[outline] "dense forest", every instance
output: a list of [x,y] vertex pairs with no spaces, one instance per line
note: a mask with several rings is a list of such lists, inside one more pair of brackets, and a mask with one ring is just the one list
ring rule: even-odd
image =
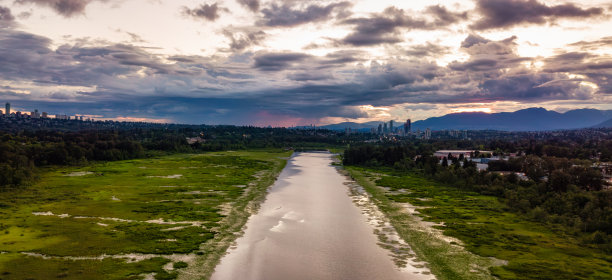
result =
[[[609,160],[612,149],[612,140],[586,141],[578,141],[553,139],[546,141],[532,141],[528,140],[510,141],[470,141],[466,140],[454,142],[409,141],[374,145],[357,145],[345,150],[343,158],[343,164],[363,166],[374,168],[391,168],[399,173],[408,172],[421,175],[441,183],[468,191],[473,191],[481,194],[495,196],[504,201],[510,211],[521,213],[536,221],[555,226],[561,226],[566,232],[582,237],[585,243],[601,247],[612,253],[612,194],[602,177],[601,171],[592,165],[599,160]],[[496,156],[517,152],[516,157],[511,157],[506,160],[489,161],[488,170],[478,171],[475,162],[463,156],[455,157],[451,155],[445,157],[441,160],[433,155],[434,150],[444,148],[460,148],[495,151]],[[527,178],[519,178],[518,172],[524,173]]]

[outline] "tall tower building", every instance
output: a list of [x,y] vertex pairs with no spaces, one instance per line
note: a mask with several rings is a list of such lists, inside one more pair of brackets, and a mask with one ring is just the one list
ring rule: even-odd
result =
[[404,131],[405,135],[406,135],[410,134],[411,130],[411,119],[407,119],[406,123],[404,125]]
[[390,133],[394,133],[394,122],[392,119],[389,123],[389,131]]
[[383,128],[383,133],[386,134],[388,133],[388,128],[387,123],[384,123]]
[[5,105],[5,114],[10,115],[10,107],[11,107],[10,103],[7,102]]
[[382,124],[379,124],[378,127],[377,131],[379,135],[382,134]]

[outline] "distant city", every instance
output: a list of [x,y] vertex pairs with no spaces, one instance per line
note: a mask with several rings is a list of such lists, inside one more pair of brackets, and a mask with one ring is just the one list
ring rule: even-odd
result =
[[188,125],[134,121],[95,120],[95,119],[81,115],[53,114],[46,112],[41,112],[37,109],[31,112],[14,111],[11,107],[11,103],[5,103],[4,110],[0,110],[0,127],[3,131],[10,132],[14,132],[28,130],[50,130],[73,131],[96,129],[118,129],[122,130],[140,128],[161,128],[184,127],[188,127]]
[[51,115],[46,112],[41,112],[37,109],[31,112],[27,113],[19,111],[13,112],[11,109],[11,105],[8,101],[5,105],[5,111],[0,110],[0,115],[8,117],[23,118],[39,119],[40,118],[51,118],[52,115],[56,119],[64,120],[68,120],[91,121],[95,120],[92,118],[86,118],[81,115],[76,115],[72,116],[64,114],[59,114]]
[[[412,124],[411,119],[407,119],[406,122],[399,126],[395,126],[395,121],[392,121],[379,123],[377,128],[364,129],[360,129],[348,127],[345,128],[345,134],[364,133],[368,133],[386,137],[392,137],[396,136],[405,137],[411,137],[428,140],[432,138],[432,131],[429,127],[424,130],[418,129],[415,131],[412,130]],[[468,135],[467,130],[443,130],[439,132],[445,135],[447,138],[468,139]]]

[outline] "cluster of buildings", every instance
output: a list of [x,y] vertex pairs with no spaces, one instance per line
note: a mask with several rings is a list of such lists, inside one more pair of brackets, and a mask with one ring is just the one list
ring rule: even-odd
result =
[[[445,130],[433,131],[429,128],[422,130],[421,129],[413,130],[411,119],[407,119],[406,122],[399,124],[392,120],[388,122],[383,122],[374,127],[369,129],[369,133],[383,137],[390,138],[394,138],[394,136],[409,137],[419,139],[468,139],[468,130]],[[356,129],[348,127],[344,128],[346,134],[361,133],[367,132],[367,128]]]
[[608,162],[606,163],[602,163],[594,164],[594,167],[600,170],[604,179],[604,180],[610,184],[612,184],[612,163]]
[[6,117],[22,118],[39,119],[46,119],[51,118],[52,115],[55,119],[62,120],[69,120],[90,121],[94,121],[94,119],[88,118],[84,118],[84,116],[70,116],[65,114],[61,115],[60,114],[50,115],[46,112],[40,112],[36,109],[29,113],[25,113],[18,111],[15,112],[11,111],[11,104],[7,102],[5,105],[5,111],[0,110],[0,115]]
[[[494,156],[492,151],[461,150],[460,150],[439,150],[434,153],[434,156],[438,158],[440,162],[438,163],[442,164],[444,158],[464,158],[468,160],[476,163],[476,166],[479,171],[487,171],[489,161],[493,161],[502,160],[506,161],[513,157],[519,156],[516,154],[510,154],[505,157],[498,156]],[[515,174],[519,180],[525,181],[529,179],[528,178],[525,173],[521,172],[505,171],[493,171],[491,172],[506,176],[511,174]],[[464,163],[458,162],[462,165]]]
[[372,133],[380,135],[398,135],[405,136],[410,135],[411,131],[411,120],[409,119],[402,125],[398,126],[394,126],[394,122],[393,120],[379,124],[377,129],[372,128],[371,131]]
[[[395,122],[393,120],[379,124],[377,128],[371,128],[370,132],[373,134],[382,135],[409,136],[413,134],[412,132],[411,119],[407,119],[407,121],[401,125],[395,126]],[[431,137],[431,132],[428,128],[429,132],[429,137]]]
[[[397,136],[412,137],[422,139],[432,139],[432,130],[429,128],[422,130],[418,129],[415,131],[412,130],[412,126],[411,119],[407,119],[407,121],[399,126],[395,126],[395,122],[393,120],[379,124],[377,128],[372,128],[370,132],[373,134],[389,136]],[[445,130],[443,131],[437,131],[435,138],[438,139],[450,138],[459,139],[468,139],[467,130]]]

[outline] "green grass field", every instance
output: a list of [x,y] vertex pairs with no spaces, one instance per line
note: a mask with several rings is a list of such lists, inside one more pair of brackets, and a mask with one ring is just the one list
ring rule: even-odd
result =
[[[500,279],[612,279],[612,256],[594,248],[585,247],[573,237],[551,227],[527,219],[509,211],[497,198],[459,190],[455,188],[443,186],[432,181],[408,174],[396,174],[386,171],[347,167],[352,176],[371,194],[383,212],[387,214],[400,235],[409,242],[420,257],[429,262],[433,273],[440,279],[475,279],[496,277]],[[437,227],[447,235],[459,239],[467,250],[477,256],[469,255],[456,250],[456,245],[437,242],[411,227],[412,217],[403,210],[402,203],[408,203],[419,208],[420,215],[427,221],[445,224]],[[479,266],[489,267],[490,275],[478,274],[476,270],[466,268]],[[495,265],[495,261],[487,263],[487,257],[508,261],[506,265]]]
[[264,197],[267,189],[282,169],[290,152],[270,151],[230,152],[164,156],[156,158],[103,163],[83,167],[50,169],[42,172],[37,184],[20,191],[0,193],[0,279],[142,279],[153,277],[157,279],[174,279],[183,271],[190,270],[194,265],[207,266],[198,268],[194,278],[206,278],[253,211]]

